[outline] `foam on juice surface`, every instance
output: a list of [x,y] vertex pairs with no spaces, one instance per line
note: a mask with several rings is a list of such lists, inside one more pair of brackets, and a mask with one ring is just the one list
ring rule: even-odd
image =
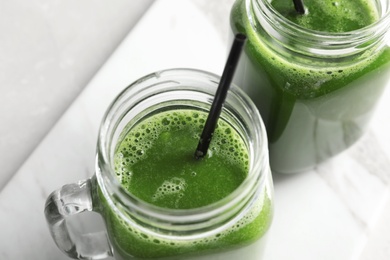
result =
[[[205,112],[190,110],[174,110],[159,113],[145,119],[140,123],[134,126],[126,135],[117,149],[115,157],[115,170],[120,181],[131,193],[145,201],[159,206],[171,208],[191,208],[204,206],[221,199],[229,194],[240,185],[247,175],[249,158],[246,146],[237,131],[224,121],[220,119],[216,129],[206,157],[201,160],[195,160],[194,154],[199,138],[207,117]],[[150,189],[141,185],[155,187]],[[203,196],[205,191],[209,196]]]
[[295,23],[305,28],[318,31],[335,32],[346,32],[356,30],[367,26],[377,21],[379,17],[374,1],[370,0],[305,0],[304,3],[306,11],[305,15],[298,14],[293,7],[293,1],[279,0],[272,0],[271,3],[274,8],[285,17]]
[[[169,131],[188,131],[188,138],[198,141],[208,115],[204,112],[189,110],[175,110],[171,111],[162,112],[144,120],[132,128],[121,143],[116,152],[116,171],[118,176],[127,175],[131,178],[131,173],[125,171],[127,170],[120,166],[135,164],[139,160],[146,157],[145,151],[149,149],[154,141],[158,138],[169,143],[170,136]],[[219,120],[216,131],[213,136],[213,140],[210,145],[208,156],[212,156],[214,151],[221,153],[221,156],[225,156],[227,160],[239,163],[245,162],[245,167],[247,171],[248,157],[245,145],[237,132],[223,120]]]

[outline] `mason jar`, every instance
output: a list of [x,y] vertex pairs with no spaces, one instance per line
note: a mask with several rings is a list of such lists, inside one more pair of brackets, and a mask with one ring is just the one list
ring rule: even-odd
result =
[[[101,259],[111,255],[116,259],[214,259],[235,260],[240,258],[248,260],[260,260],[266,234],[272,221],[273,209],[273,188],[269,165],[266,133],[258,110],[244,92],[232,84],[219,119],[237,131],[248,152],[248,169],[244,180],[235,190],[220,200],[197,208],[179,209],[158,206],[145,201],[136,196],[126,188],[121,181],[115,163],[118,147],[127,132],[145,119],[162,112],[186,110],[207,113],[210,108],[220,77],[204,71],[188,69],[173,69],[154,73],[137,80],[122,92],[109,107],[103,119],[98,137],[95,173],[90,179],[66,185],[51,194],[46,202],[45,213],[48,225],[53,238],[59,248],[70,257],[78,259]],[[90,234],[79,234],[68,225],[69,218],[84,211],[92,211],[101,215],[105,224],[105,230]],[[206,183],[211,187],[221,187],[214,183]],[[207,198],[208,194],[198,194],[199,198]],[[159,169],[155,169],[155,173],[159,175]],[[158,158],[146,158],[152,160]]]
[[[232,8],[230,20],[233,33],[242,32],[249,38],[234,81],[252,98],[262,115],[267,131],[269,144],[271,169],[276,172],[293,173],[311,169],[318,164],[348,148],[358,140],[367,129],[371,117],[380,97],[390,78],[389,64],[390,56],[388,33],[390,27],[389,0],[365,1],[372,5],[372,10],[378,17],[377,21],[362,28],[344,32],[330,32],[308,29],[293,22],[277,11],[270,0],[237,0]],[[343,7],[343,1],[324,1],[330,4],[330,8],[344,8],[345,13],[351,11]],[[333,21],[321,21],[324,28]],[[290,13],[295,11],[292,6]]]

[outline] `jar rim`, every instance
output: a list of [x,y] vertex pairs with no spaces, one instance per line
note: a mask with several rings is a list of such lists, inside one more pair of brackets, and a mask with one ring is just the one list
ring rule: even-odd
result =
[[191,77],[194,80],[202,80],[209,82],[210,86],[218,84],[220,77],[212,73],[200,70],[192,69],[179,68],[159,71],[145,76],[134,82],[122,91],[110,105],[104,117],[100,128],[98,141],[96,167],[101,170],[96,172],[98,182],[106,198],[109,199],[115,193],[115,199],[120,201],[122,209],[127,210],[140,215],[147,215],[149,220],[152,218],[158,221],[171,224],[174,223],[199,222],[206,221],[214,217],[219,217],[242,200],[244,196],[239,194],[241,190],[249,187],[255,189],[255,184],[258,186],[264,182],[266,172],[262,169],[269,166],[268,162],[267,141],[264,124],[256,107],[247,95],[240,89],[232,84],[229,93],[242,103],[245,112],[256,126],[255,136],[257,145],[261,142],[260,149],[252,147],[247,147],[252,150],[254,158],[250,164],[249,172],[260,173],[257,175],[252,175],[248,178],[232,193],[223,199],[212,204],[203,207],[192,209],[170,209],[158,207],[145,202],[139,199],[125,190],[119,182],[115,175],[112,165],[109,148],[114,128],[118,122],[113,121],[114,115],[118,121],[121,116],[115,115],[127,99],[144,94],[151,94],[153,89],[160,83],[172,82],[178,88],[177,82],[179,78]]
[[333,32],[319,31],[306,28],[291,21],[278,12],[272,5],[269,0],[243,0],[248,18],[249,25],[255,33],[253,34],[258,34],[259,27],[266,33],[254,37],[268,37],[273,41],[269,43],[269,47],[275,50],[279,48],[280,51],[288,50],[304,57],[311,57],[336,59],[361,55],[362,58],[372,56],[384,47],[389,36],[390,20],[390,0],[381,0],[384,6],[381,9],[381,17],[375,22],[365,27],[355,30],[344,32]]
[[292,28],[303,34],[308,34],[323,38],[346,38],[355,37],[361,35],[370,35],[379,29],[381,31],[387,31],[382,28],[388,28],[390,25],[390,0],[382,0],[386,2],[386,6],[383,9],[378,20],[362,28],[350,31],[344,32],[329,32],[310,29],[306,28],[291,21],[285,17],[281,14],[274,8],[269,0],[255,0],[255,1],[259,7],[267,7],[268,14],[272,14],[277,20],[281,24],[291,29]]

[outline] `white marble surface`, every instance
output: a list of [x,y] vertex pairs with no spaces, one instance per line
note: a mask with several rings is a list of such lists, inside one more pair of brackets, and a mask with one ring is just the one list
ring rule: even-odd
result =
[[2,169],[0,175],[0,189],[4,186],[80,92],[143,14],[154,0],[129,1],[125,0],[102,1],[88,0],[79,1],[75,0],[0,0],[0,94],[1,98],[0,107],[0,164]]
[[[192,67],[204,69],[220,74],[226,57],[226,33],[228,29],[228,7],[214,12],[215,2],[195,0],[157,0],[64,114],[0,193],[0,259],[66,259],[52,242],[43,216],[44,201],[51,191],[65,184],[90,177],[93,173],[95,148],[99,123],[106,107],[116,94],[132,81],[152,71],[174,67]],[[363,260],[374,259],[383,260],[390,259],[390,193],[390,122],[388,112],[390,108],[390,91],[388,87],[367,135],[348,151],[318,167],[314,171],[288,176],[275,175],[275,216],[265,254],[266,260],[294,259],[333,259],[337,260],[358,259]]]

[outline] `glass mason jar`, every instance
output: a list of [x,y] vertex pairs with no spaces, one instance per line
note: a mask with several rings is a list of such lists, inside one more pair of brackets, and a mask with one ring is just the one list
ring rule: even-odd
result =
[[[45,214],[53,238],[59,248],[70,257],[82,259],[100,259],[111,255],[118,259],[214,259],[235,260],[239,258],[257,260],[260,256],[265,235],[271,223],[273,208],[273,187],[268,158],[266,133],[259,112],[253,103],[239,88],[232,86],[227,97],[220,119],[225,121],[238,132],[245,144],[249,156],[248,173],[241,185],[225,198],[203,207],[188,209],[172,209],[155,206],[139,199],[122,186],[115,171],[114,159],[116,150],[123,137],[123,133],[145,118],[161,111],[188,109],[207,112],[211,105],[220,77],[203,71],[185,69],[174,69],[154,73],[141,78],[128,87],[115,99],[104,116],[98,139],[96,161],[96,172],[92,178],[75,184],[69,184],[52,193],[46,201]],[[86,211],[94,211],[101,215],[105,223],[106,231],[90,234],[72,234],[68,221],[71,216]]]
[[270,163],[272,171],[286,173],[293,173],[311,169],[318,164],[348,148],[358,140],[366,130],[376,104],[389,80],[390,54],[388,35],[390,20],[390,11],[389,0],[374,1],[373,6],[377,9],[379,17],[378,21],[364,28],[344,33],[331,33],[306,29],[288,20],[274,9],[270,0],[236,0],[231,12],[231,26],[233,33],[241,32],[247,35],[248,41],[234,81],[248,93],[260,111],[267,130],[270,154]]

